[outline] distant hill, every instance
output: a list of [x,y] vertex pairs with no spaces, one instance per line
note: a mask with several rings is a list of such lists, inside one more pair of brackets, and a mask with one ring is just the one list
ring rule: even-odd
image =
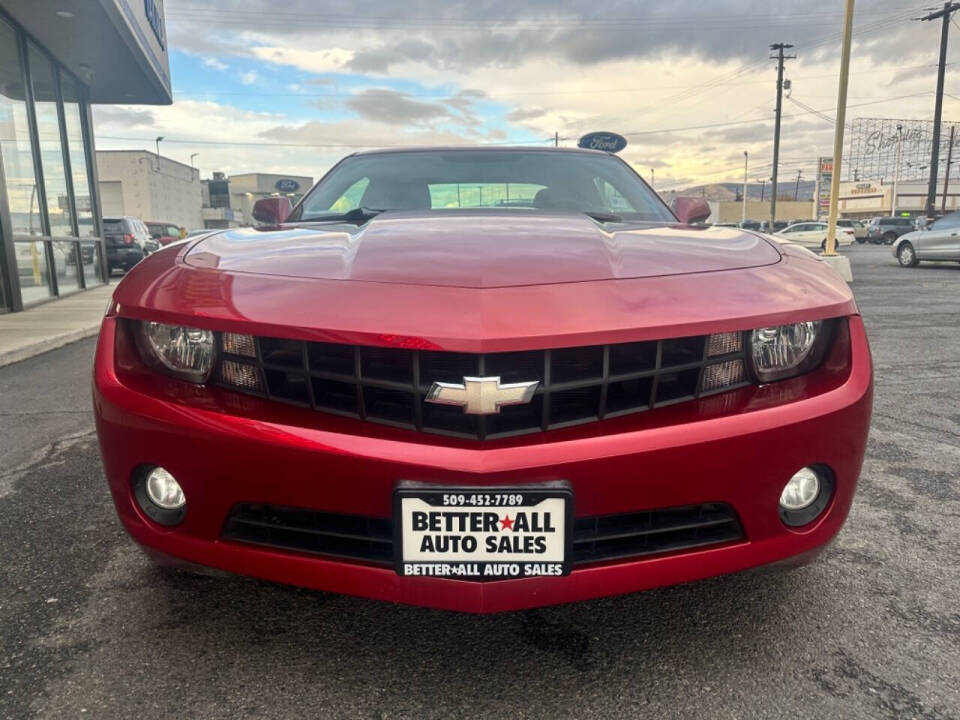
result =
[[[730,202],[738,200],[743,187],[741,183],[716,183],[689,187],[681,190],[673,190],[660,193],[663,197],[669,200],[676,196],[704,196],[708,201],[723,202]],[[801,180],[797,199],[809,201],[813,199],[813,194],[815,190],[815,181],[809,180]],[[779,196],[789,195],[793,199],[796,182],[785,179],[777,183]],[[761,199],[761,183],[750,183],[747,187],[748,200],[757,200]],[[770,183],[766,183],[763,189],[763,199],[770,199]]]

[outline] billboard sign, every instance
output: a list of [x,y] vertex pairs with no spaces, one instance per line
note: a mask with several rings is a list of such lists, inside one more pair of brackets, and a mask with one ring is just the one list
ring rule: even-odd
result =
[[827,217],[829,213],[830,192],[831,188],[833,168],[833,156],[821,156],[818,162],[818,166],[815,195],[817,203],[817,208],[816,212],[818,220]]

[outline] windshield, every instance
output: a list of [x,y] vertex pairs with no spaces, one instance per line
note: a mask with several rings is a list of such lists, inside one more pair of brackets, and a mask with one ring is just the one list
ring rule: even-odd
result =
[[303,201],[291,220],[308,221],[345,213],[358,209],[440,211],[471,209],[528,212],[538,209],[559,209],[611,216],[628,220],[676,222],[663,202],[624,162],[612,156],[586,153],[488,150],[440,150],[363,155],[347,158],[332,170]]

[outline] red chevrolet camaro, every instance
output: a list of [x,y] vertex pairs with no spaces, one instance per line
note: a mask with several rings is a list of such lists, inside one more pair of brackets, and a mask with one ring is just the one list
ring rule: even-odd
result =
[[216,232],[163,248],[135,267],[117,287],[102,326],[95,362],[94,405],[105,470],[120,519],[130,535],[158,561],[210,567],[315,589],[474,613],[511,610],[630,592],[771,564],[807,562],[836,535],[850,510],[865,450],[871,409],[872,366],[863,324],[847,284],[812,253],[746,230],[703,226],[704,201],[678,202],[675,214],[617,155],[588,150],[456,148],[369,152],[342,159],[291,212],[283,200],[261,201],[256,213],[269,226]]

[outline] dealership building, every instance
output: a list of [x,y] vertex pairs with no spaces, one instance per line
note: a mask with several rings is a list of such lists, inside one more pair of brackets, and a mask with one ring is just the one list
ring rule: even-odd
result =
[[212,179],[202,181],[203,187],[203,219],[205,228],[214,229],[234,227],[254,224],[252,213],[254,203],[259,199],[284,196],[289,198],[292,204],[297,203],[313,185],[313,177],[263,173],[250,173],[227,176],[221,172],[214,172]]
[[96,154],[103,217],[134,216],[146,222],[153,221],[176,225],[187,230],[203,229],[202,188],[199,171],[191,166],[145,150],[98,150]]
[[33,0],[0,0],[0,313],[15,311],[106,283],[106,252],[101,233],[100,194],[90,104],[170,104],[172,100],[162,0],[64,0],[56,3]]

